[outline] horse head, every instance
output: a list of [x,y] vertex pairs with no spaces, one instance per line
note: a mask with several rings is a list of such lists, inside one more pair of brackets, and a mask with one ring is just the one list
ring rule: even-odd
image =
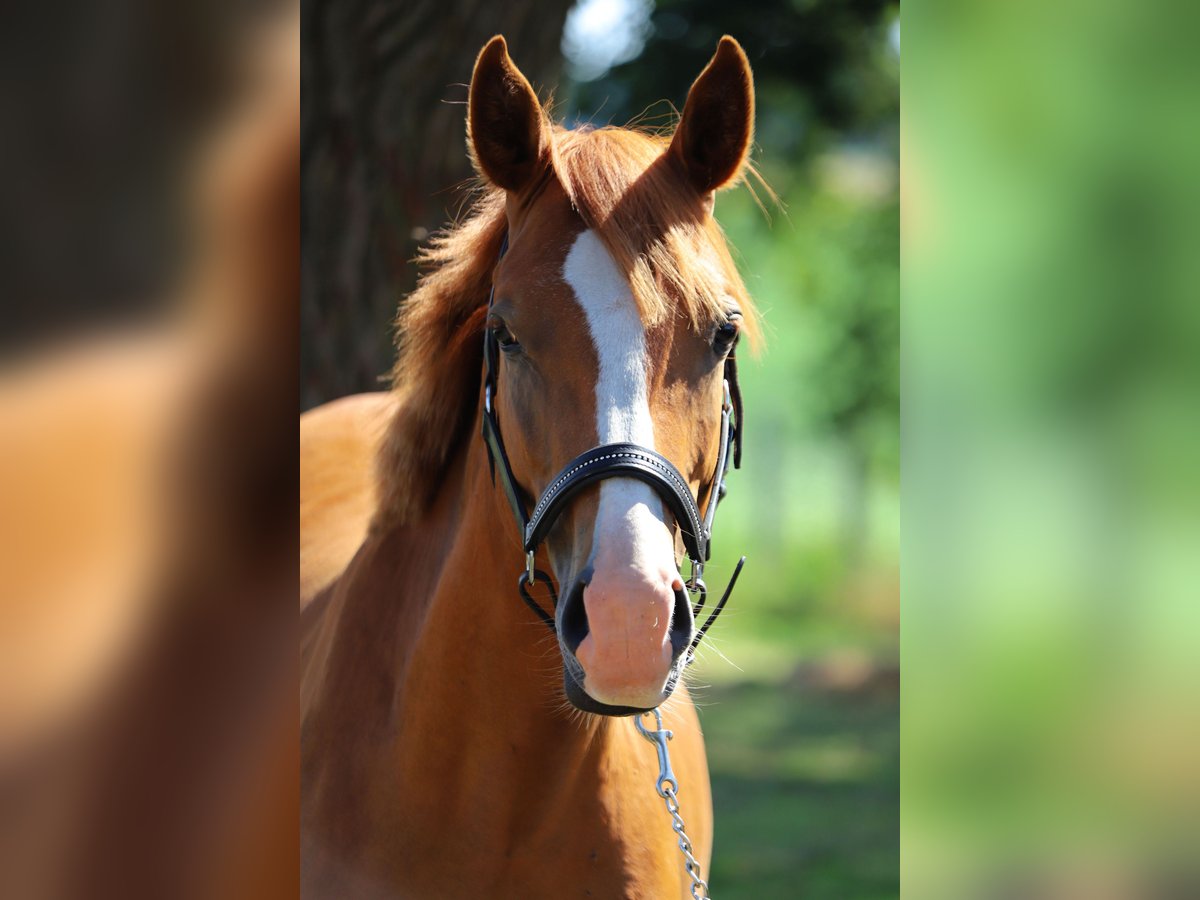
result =
[[[697,631],[680,564],[697,520],[681,517],[670,499],[687,491],[703,511],[719,491],[727,416],[727,362],[742,331],[754,329],[753,311],[712,213],[715,193],[741,177],[751,141],[754,103],[751,69],[738,43],[727,36],[693,85],[678,125],[670,137],[624,128],[564,130],[551,124],[532,87],[510,58],[503,37],[495,37],[479,53],[470,87],[468,118],[469,146],[479,174],[503,199],[507,249],[495,264],[485,327],[494,348],[495,419],[500,425],[515,492],[531,503],[573,475],[568,464],[591,448],[630,444],[667,474],[657,480],[607,473],[571,495],[544,536],[559,596],[553,622],[563,659],[567,698],[582,710],[617,715],[658,706],[674,689]],[[657,486],[669,476],[680,486],[671,492]]]

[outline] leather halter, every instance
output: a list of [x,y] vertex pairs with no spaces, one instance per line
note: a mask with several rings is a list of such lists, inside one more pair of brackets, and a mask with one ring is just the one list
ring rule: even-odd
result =
[[[631,443],[609,443],[588,450],[568,462],[534,504],[532,515],[527,511],[526,494],[517,481],[506,453],[495,411],[499,352],[497,334],[484,325],[484,405],[482,413],[482,436],[486,444],[493,483],[499,470],[501,484],[521,533],[527,563],[517,585],[523,601],[554,631],[554,616],[545,612],[528,593],[531,581],[545,583],[557,607],[557,598],[550,577],[533,565],[536,551],[573,497],[590,485],[607,478],[626,477],[643,481],[659,494],[678,522],[687,556],[692,560],[692,574],[685,587],[698,595],[692,616],[698,616],[706,601],[707,588],[702,578],[703,567],[710,557],[712,530],[717,505],[727,492],[724,480],[730,464],[740,468],[743,427],[742,400],[738,384],[736,360],[732,349],[725,361],[720,448],[706,508],[702,515],[685,478],[670,461],[653,450]],[[745,561],[744,555],[738,562],[728,586],[689,646],[687,662],[692,660],[697,645],[725,606]],[[503,258],[509,246],[506,233],[498,257]],[[488,310],[493,308],[495,284],[489,293]]]

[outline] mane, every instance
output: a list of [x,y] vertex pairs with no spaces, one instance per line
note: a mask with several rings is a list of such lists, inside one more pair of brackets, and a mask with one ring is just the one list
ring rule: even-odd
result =
[[[481,183],[462,220],[435,234],[415,259],[424,272],[395,317],[398,353],[390,378],[399,406],[381,450],[379,462],[380,505],[375,524],[402,524],[417,520],[432,501],[448,463],[476,417],[482,364],[482,338],[492,274],[506,229],[505,192]],[[684,315],[696,330],[728,314],[731,300],[744,314],[744,330],[752,344],[760,338],[757,314],[732,259],[723,232],[665,152],[671,137],[643,129],[611,127],[570,130],[555,126],[549,158],[555,174],[584,224],[596,232],[629,282],[643,320],[651,325],[674,313]]]

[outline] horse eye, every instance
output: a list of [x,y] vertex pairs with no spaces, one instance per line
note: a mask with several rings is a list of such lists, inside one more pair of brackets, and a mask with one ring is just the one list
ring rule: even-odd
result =
[[493,333],[496,339],[498,347],[505,352],[515,352],[520,350],[520,344],[513,335],[506,324],[502,321],[495,319],[490,322],[488,326]]
[[740,332],[738,321],[738,317],[732,317],[720,325],[717,329],[713,339],[713,349],[719,355],[725,355],[732,349],[736,342]]

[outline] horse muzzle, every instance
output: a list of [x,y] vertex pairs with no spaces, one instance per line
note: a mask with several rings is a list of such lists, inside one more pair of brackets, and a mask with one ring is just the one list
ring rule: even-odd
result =
[[695,631],[693,614],[680,576],[646,572],[627,567],[612,567],[593,574],[590,566],[585,575],[575,579],[558,608],[557,625],[564,662],[564,684],[569,702],[584,711],[608,715],[628,715],[654,708],[671,694],[686,662]]

